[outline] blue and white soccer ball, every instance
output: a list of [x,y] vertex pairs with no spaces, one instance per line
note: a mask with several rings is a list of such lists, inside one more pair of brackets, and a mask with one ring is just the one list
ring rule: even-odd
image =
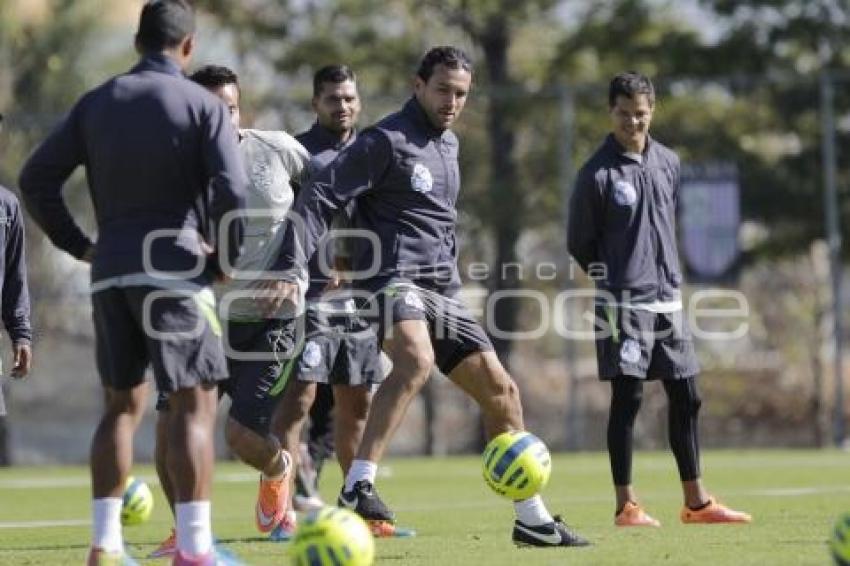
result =
[[483,453],[483,474],[485,481],[497,494],[515,501],[524,500],[537,494],[546,486],[551,473],[551,457],[547,447],[541,440],[529,432],[521,431],[510,431],[498,435],[489,442]]
[[147,521],[151,516],[154,504],[153,495],[148,485],[143,481],[132,476],[129,476],[126,481],[122,504],[121,519],[122,524],[126,526],[138,525]]
[[833,558],[837,566],[850,566],[850,511],[839,517],[835,524],[833,532],[830,541],[830,550]]

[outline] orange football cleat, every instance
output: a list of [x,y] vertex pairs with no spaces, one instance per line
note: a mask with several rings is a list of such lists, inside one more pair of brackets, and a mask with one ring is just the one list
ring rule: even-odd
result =
[[749,523],[753,520],[749,514],[734,510],[722,504],[712,497],[707,505],[701,509],[695,511],[686,506],[682,509],[680,517],[683,523],[696,524],[731,523]]
[[407,538],[416,536],[415,530],[409,528],[401,527],[389,521],[383,520],[366,520],[367,524],[372,534],[375,538]]
[[172,557],[176,552],[176,531],[172,528],[170,536],[163,541],[157,548],[147,555],[147,558],[151,559],[168,557]]
[[369,528],[375,538],[389,538],[394,536],[395,532],[395,528],[394,524],[388,521],[372,520],[367,521]]
[[656,519],[647,514],[641,506],[634,502],[628,501],[621,511],[615,516],[615,525],[621,527],[660,527],[661,523]]
[[271,532],[284,520],[289,504],[289,477],[291,473],[291,460],[288,453],[282,450],[281,454],[285,461],[284,467],[285,471],[282,478],[274,480],[266,479],[261,476],[257,501],[255,511],[256,524],[259,531],[265,533]]

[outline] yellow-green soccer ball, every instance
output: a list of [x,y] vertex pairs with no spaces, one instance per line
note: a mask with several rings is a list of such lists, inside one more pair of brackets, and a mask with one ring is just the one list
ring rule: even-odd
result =
[[545,444],[533,434],[523,431],[504,432],[492,439],[485,448],[483,455],[483,474],[485,481],[497,494],[515,501],[527,499],[539,493],[548,482],[551,472],[551,457]]
[[121,519],[123,525],[128,526],[141,524],[145,522],[150,518],[154,504],[153,495],[148,485],[143,481],[129,475],[126,481],[122,504]]
[[850,512],[844,514],[836,521],[830,542],[830,550],[836,565],[841,566],[850,566]]
[[310,514],[299,524],[292,542],[291,550],[294,566],[370,566],[374,559],[374,541],[368,525],[360,516],[350,510],[333,507],[325,507]]

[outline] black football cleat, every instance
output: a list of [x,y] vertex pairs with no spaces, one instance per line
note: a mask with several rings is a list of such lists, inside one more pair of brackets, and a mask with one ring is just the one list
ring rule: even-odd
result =
[[339,507],[346,508],[355,512],[365,520],[370,521],[379,521],[394,522],[394,513],[382,502],[372,484],[367,480],[360,480],[354,484],[353,489],[348,492],[344,491],[344,486],[339,496],[337,503]]
[[558,547],[562,546],[573,547],[590,546],[590,542],[570,529],[562,520],[560,516],[555,516],[553,522],[537,526],[529,526],[516,519],[511,539],[517,546],[550,547]]

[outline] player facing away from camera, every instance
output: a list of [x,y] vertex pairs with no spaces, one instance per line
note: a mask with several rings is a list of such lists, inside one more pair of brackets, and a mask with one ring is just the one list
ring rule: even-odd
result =
[[670,445],[676,460],[685,498],[680,520],[686,523],[728,523],[750,522],[750,516],[723,506],[707,492],[702,483],[699,457],[698,414],[701,404],[696,382],[699,366],[681,300],[682,279],[675,236],[675,213],[680,181],[679,156],[648,135],[656,103],[654,88],[648,77],[632,72],[617,75],[610,84],[608,98],[612,132],[580,170],[569,206],[568,251],[595,281],[599,290],[596,307],[597,353],[600,379],[611,382],[612,390],[607,439],[616,499],[615,525],[624,526],[660,526],[639,504],[632,482],[633,425],[641,403],[644,380],[661,380],[669,401],[668,425]]
[[[306,278],[304,267],[334,214],[355,200],[354,226],[373,232],[381,246],[356,247],[352,257],[353,269],[362,272],[375,265],[370,276],[353,280],[356,291],[371,298],[363,308],[376,312],[379,338],[394,367],[374,396],[363,438],[347,475],[338,502],[371,522],[377,534],[392,534],[394,515],[380,499],[374,485],[377,467],[410,402],[425,383],[434,364],[480,406],[487,435],[491,438],[504,431],[523,429],[522,409],[516,384],[501,365],[483,329],[456,297],[461,284],[457,267],[456,204],[460,183],[457,136],[449,129],[462,111],[472,84],[472,63],[465,53],[454,47],[434,47],[423,57],[414,80],[414,94],[401,110],[362,132],[356,142],[312,180],[296,201],[294,212],[302,217],[307,229],[298,234],[293,223],[288,227],[279,268],[296,270],[294,279]],[[512,537],[516,543],[538,546],[580,546],[588,543],[550,515],[540,496],[515,503],[517,515]],[[281,283],[278,295],[268,302],[270,311],[298,298],[296,283]]]
[[[326,240],[326,253],[315,253],[309,265],[309,285],[306,295],[304,347],[289,369],[288,381],[275,415],[274,428],[284,447],[292,452],[296,459],[303,426],[309,412],[312,428],[330,426],[331,439],[323,440],[311,430],[309,457],[316,465],[317,475],[325,458],[336,446],[337,458],[344,474],[348,471],[364,429],[372,389],[386,377],[377,338],[369,323],[357,314],[355,302],[348,287],[331,268],[347,271],[350,263],[345,238]],[[332,161],[341,150],[353,143],[356,137],[354,126],[360,107],[354,73],[347,66],[334,65],[321,68],[315,75],[313,105],[318,119],[311,129],[297,137],[313,155],[313,167],[318,171]],[[339,211],[332,223],[332,228],[346,228],[350,222],[348,211]],[[314,480],[308,477],[296,483],[315,490]],[[330,402],[322,397],[329,390],[332,396]],[[310,502],[310,498],[301,498],[301,507]],[[330,408],[334,409],[333,426],[330,422]],[[282,537],[292,533],[279,532]]]
[[[225,436],[229,449],[243,461],[261,473],[258,497],[255,508],[255,520],[258,531],[268,533],[287,521],[294,529],[294,513],[288,513],[291,459],[270,430],[271,417],[279,398],[278,381],[282,379],[288,360],[295,352],[295,321],[291,318],[266,318],[259,309],[253,296],[258,274],[266,271],[277,256],[283,235],[282,226],[294,199],[293,184],[301,183],[308,174],[310,155],[294,138],[285,132],[240,129],[240,90],[238,76],[227,67],[208,65],[195,71],[189,78],[222,100],[228,109],[248,180],[246,195],[245,236],[243,250],[236,260],[233,278],[214,286],[225,323],[227,365],[230,377],[220,384],[220,391],[231,397],[231,406],[225,426]],[[168,399],[161,396],[158,403],[156,464],[160,482],[169,501],[173,500],[165,464],[170,416]],[[148,556],[154,558],[174,554],[174,533]]]
[[[32,154],[21,173],[20,184],[26,207],[54,244],[80,260],[92,263],[92,300],[97,366],[108,400],[92,442],[93,535],[88,564],[130,563],[123,549],[120,518],[123,489],[132,461],[133,436],[144,410],[146,393],[145,370],[150,363],[159,390],[167,394],[171,410],[167,464],[174,488],[177,549],[173,564],[227,564],[212,544],[210,497],[214,458],[213,433],[217,400],[217,383],[228,376],[211,285],[241,249],[242,223],[230,222],[222,240],[213,239],[224,216],[242,208],[246,181],[235,134],[222,101],[182,75],[194,50],[195,15],[186,0],[153,0],[143,5],[135,45],[142,58],[136,66],[82,96],[65,119]],[[85,166],[98,229],[97,244],[80,230],[62,198],[62,185],[79,165]]]
[[[339,153],[356,139],[356,125],[361,109],[361,101],[354,72],[346,65],[328,65],[318,70],[313,77],[313,94],[311,104],[317,118],[312,127],[295,137],[312,154],[312,169],[317,172],[330,163]],[[306,453],[298,452],[293,503],[296,509],[309,510],[324,506],[318,494],[318,484],[324,461],[335,452],[334,397],[331,383],[318,382],[302,389],[300,406],[309,406],[309,425],[307,431]],[[321,272],[317,254],[310,263],[310,286],[307,292],[307,301],[315,301],[325,290],[329,282],[328,274]],[[329,352],[320,362],[326,370],[325,375],[329,376],[335,359],[339,356],[342,344],[336,341],[333,353]],[[306,334],[311,334],[310,329],[305,329]],[[337,266],[329,261],[329,266]]]

